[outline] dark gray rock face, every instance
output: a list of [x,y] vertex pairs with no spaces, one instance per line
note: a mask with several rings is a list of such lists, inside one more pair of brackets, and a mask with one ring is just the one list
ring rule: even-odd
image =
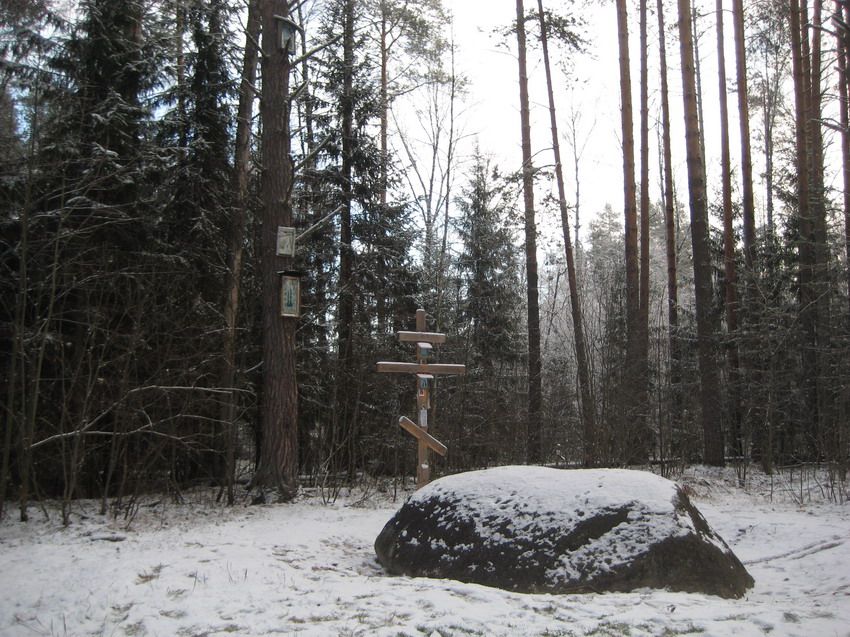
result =
[[681,489],[668,480],[646,472],[622,470],[561,470],[538,467],[504,467],[449,476],[436,481],[411,496],[382,530],[374,545],[379,562],[392,574],[453,579],[521,592],[571,593],[601,591],[626,591],[646,587],[712,594],[729,598],[742,596],[754,581],[723,540],[709,526]]

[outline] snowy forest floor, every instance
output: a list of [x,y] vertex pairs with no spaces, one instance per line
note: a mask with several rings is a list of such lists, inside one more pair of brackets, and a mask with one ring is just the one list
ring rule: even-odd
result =
[[376,560],[372,542],[404,498],[392,501],[392,484],[342,493],[333,503],[325,503],[318,492],[307,490],[293,503],[227,507],[214,504],[211,491],[193,493],[193,501],[176,504],[165,497],[151,497],[135,509],[130,519],[98,515],[97,501],[75,502],[71,526],[63,528],[57,504],[33,507],[30,522],[21,524],[13,510],[0,525],[0,636],[9,637],[38,635],[193,636],[231,635],[394,636],[447,637],[457,635],[516,636],[757,635],[850,636],[850,505],[845,484],[830,484],[824,474],[800,468],[770,477],[751,469],[742,489],[734,469],[694,467],[674,479],[690,487],[694,503],[745,564],[757,583],[743,600],[725,600],[705,595],[646,590],[625,594],[538,595],[519,594],[451,581],[386,576]]

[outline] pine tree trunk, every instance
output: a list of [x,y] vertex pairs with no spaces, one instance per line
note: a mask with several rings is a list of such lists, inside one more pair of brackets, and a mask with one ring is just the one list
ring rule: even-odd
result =
[[826,191],[824,180],[824,143],[822,129],[822,77],[823,73],[822,56],[822,0],[815,0],[812,21],[811,99],[809,116],[812,154],[811,159],[811,186],[814,239],[816,312],[816,349],[818,373],[817,388],[818,422],[814,440],[817,457],[832,457],[833,449],[829,442],[834,428],[832,402],[831,363],[832,337],[831,330],[830,273],[829,269],[830,251],[828,240]]
[[233,485],[235,476],[235,457],[237,440],[236,403],[235,393],[237,325],[243,253],[248,212],[249,180],[251,166],[250,147],[252,129],[254,90],[258,57],[257,44],[260,34],[260,15],[258,9],[258,0],[250,0],[248,7],[246,34],[237,114],[233,182],[235,200],[231,219],[230,242],[225,286],[226,294],[224,311],[225,327],[221,387],[228,392],[222,403],[221,420],[227,432],[225,479],[228,505],[234,503]]
[[[382,0],[379,7],[380,15],[380,87],[379,91],[380,109],[379,140],[380,166],[379,200],[382,212],[386,207],[388,200],[388,111],[389,107],[388,76],[389,54],[387,10],[386,2]],[[375,300],[379,334],[384,335],[390,331],[390,322],[387,309],[387,298],[382,294],[378,294]],[[386,272],[377,272],[378,279],[383,281],[386,277]],[[383,259],[378,259],[377,267],[383,270]]]
[[[844,2],[844,11],[842,11],[842,2],[836,0],[835,16],[843,23],[843,27],[836,28],[838,59],[838,87],[840,112],[842,161],[845,254],[850,264],[850,2]],[[836,444],[839,460],[840,480],[846,480],[848,465],[848,433],[849,429],[846,418],[840,419],[836,434]],[[847,271],[848,302],[850,302],[850,266]],[[842,404],[846,404],[847,394],[845,389]],[[850,322],[850,312],[848,312],[848,322]]]
[[670,353],[670,383],[672,390],[671,413],[671,421],[678,424],[682,419],[681,398],[681,360],[678,332],[678,297],[675,199],[672,164],[672,145],[670,123],[669,93],[663,0],[657,0],[657,13],[659,32],[659,58],[661,82],[662,120],[662,136],[664,176],[665,244],[667,271],[667,300],[668,334]]
[[724,449],[722,419],[715,408],[720,396],[720,385],[714,350],[714,332],[710,314],[712,299],[712,268],[709,242],[708,221],[704,164],[700,141],[701,135],[698,121],[693,42],[689,0],[678,0],[680,48],[685,122],[687,162],[693,255],[699,367],[701,420],[704,446],[704,460],[708,465],[719,466],[724,465]]
[[748,278],[752,276],[755,257],[755,220],[753,174],[751,152],[748,83],[747,78],[743,0],[732,0],[732,4],[736,58],[736,75],[741,151],[743,237],[745,264]]
[[[845,252],[847,260],[850,264],[850,75],[848,71],[848,57],[850,57],[850,47],[847,42],[850,38],[850,28],[841,29],[837,27],[836,34],[838,57],[837,61],[839,102],[841,134],[844,220],[845,232]],[[836,17],[843,20],[845,24],[850,25],[850,4],[847,5],[847,16],[843,15],[841,2],[836,0]],[[848,303],[850,303],[850,266],[846,272],[847,279]]]
[[577,249],[580,245],[580,231],[581,225],[580,221],[581,207],[581,189],[580,174],[581,154],[578,148],[577,123],[578,114],[573,107],[570,116],[570,135],[572,143],[572,165],[575,184],[574,197],[574,234]]
[[[733,428],[738,427],[740,432],[739,436],[732,435],[736,454],[743,456],[746,451],[747,442],[752,439],[752,423],[750,406],[747,401],[746,388],[753,359],[750,343],[745,336],[754,329],[754,287],[755,281],[756,239],[753,176],[750,130],[749,97],[746,63],[744,12],[742,0],[732,0],[732,7],[736,68],[737,98],[741,159],[744,272],[742,281],[738,281],[738,303],[741,310],[741,321],[744,325],[738,347],[739,366],[730,364],[730,369],[741,369],[736,375],[738,389],[734,395],[738,410],[733,413]],[[773,168],[769,164],[765,167],[767,175]],[[772,214],[768,226],[772,225]]]
[[353,405],[351,369],[353,354],[354,293],[354,264],[352,220],[353,188],[352,190],[354,141],[354,104],[353,85],[355,40],[354,35],[354,0],[344,0],[343,31],[343,92],[341,108],[342,145],[341,169],[343,206],[340,217],[340,261],[338,281],[338,297],[337,327],[338,349],[337,375],[335,382],[334,418],[331,453],[337,454],[350,436],[354,409]]
[[777,83],[777,78],[770,78],[767,62],[765,62],[764,74],[766,87],[762,91],[763,95],[761,105],[763,119],[762,124],[762,132],[764,140],[765,191],[767,232],[768,237],[772,242],[776,236],[775,222],[774,189],[774,142],[773,133],[777,110],[777,100],[776,95],[778,91],[773,88]]
[[[697,107],[697,118],[699,130],[703,132],[705,120],[703,100],[702,79],[700,45],[700,35],[698,27],[698,18],[700,17],[697,7],[697,0],[691,0],[691,4],[692,48],[694,52],[694,65]],[[703,161],[705,161],[706,154],[704,137],[701,133],[700,138],[700,145]],[[706,167],[707,166],[703,165],[703,180],[707,185]]]
[[279,272],[291,269],[291,258],[276,256],[277,232],[278,226],[292,226],[291,188],[293,167],[290,156],[289,99],[289,55],[279,47],[277,15],[288,16],[287,0],[261,0],[262,32],[262,64],[263,94],[260,106],[263,130],[262,137],[262,212],[261,247],[263,298],[263,384],[261,410],[261,446],[255,483],[260,486],[277,487],[283,500],[291,499],[297,493],[298,456],[297,415],[298,417],[295,337],[296,319],[280,317],[281,285]]
[[[616,0],[617,11],[621,109],[621,118],[623,153],[624,205],[626,285],[626,328],[627,332],[626,359],[623,374],[623,395],[624,407],[621,426],[621,436],[626,432],[630,432],[639,407],[639,388],[645,384],[640,363],[640,289],[635,174],[633,120],[627,6],[626,0]],[[628,438],[621,440],[619,446],[623,460],[630,460],[633,446]]]
[[542,461],[542,364],[541,359],[537,253],[533,184],[533,168],[531,150],[530,120],[526,52],[526,42],[523,0],[517,0],[516,7],[520,99],[523,167],[522,169],[525,218],[525,244],[527,291],[528,377],[527,456],[528,463],[538,463]]
[[640,269],[639,280],[640,294],[638,320],[638,361],[639,371],[636,378],[637,385],[636,392],[635,431],[633,457],[635,463],[645,463],[648,459],[652,443],[652,439],[646,407],[648,403],[648,380],[650,276],[649,268],[650,250],[650,241],[649,218],[650,214],[649,179],[649,105],[648,82],[648,32],[647,0],[640,0],[639,9],[640,37],[640,127]]
[[388,111],[389,107],[388,86],[388,73],[389,55],[387,38],[388,36],[387,9],[385,1],[381,1],[379,10],[380,14],[380,130],[379,134],[380,152],[380,202],[382,207],[387,205],[388,144]]
[[583,462],[586,467],[592,466],[597,463],[595,408],[584,333],[583,320],[578,290],[574,255],[571,241],[569,220],[557,124],[556,112],[548,46],[547,27],[545,20],[542,0],[538,0],[538,7],[543,55],[546,77],[553,148],[567,267],[579,384],[581,399],[581,409],[584,439],[583,451],[584,455]]
[[456,140],[456,102],[458,98],[458,79],[455,68],[455,43],[453,38],[450,47],[450,69],[449,78],[450,94],[448,143],[445,174],[446,192],[444,200],[442,237],[435,275],[436,305],[435,313],[436,317],[436,324],[438,331],[442,330],[443,322],[443,300],[445,295],[447,283],[446,271],[446,259],[448,247],[449,218],[452,202],[452,183],[454,167]]
[[809,419],[805,434],[809,442],[808,454],[815,452],[812,443],[817,436],[818,424],[818,359],[816,351],[816,338],[815,248],[814,225],[812,216],[810,127],[810,65],[808,39],[805,35],[808,14],[798,0],[790,0],[790,20],[793,75],[795,98],[797,173],[798,241],[800,324],[803,337],[802,348],[802,367],[803,389],[807,415]]
[[729,373],[728,382],[730,437],[730,444],[735,455],[739,456],[743,452],[741,436],[740,379],[740,369],[737,339],[738,335],[738,299],[733,220],[732,195],[732,184],[729,133],[724,24],[722,0],[716,0],[719,109],[720,121],[721,163],[723,219],[724,265],[725,280],[724,287],[725,310],[728,338],[726,351]]

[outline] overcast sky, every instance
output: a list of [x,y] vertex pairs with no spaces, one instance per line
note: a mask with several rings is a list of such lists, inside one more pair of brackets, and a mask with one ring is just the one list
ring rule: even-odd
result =
[[[579,127],[577,136],[582,155],[580,166],[582,221],[584,229],[591,215],[609,203],[617,210],[622,210],[622,160],[616,15],[612,1],[581,10],[587,24],[586,36],[591,45],[589,53],[575,56],[575,80],[570,82],[557,67],[553,67],[561,142],[568,196],[572,199],[574,179],[571,163],[572,149],[566,137],[570,111],[577,111]],[[503,44],[492,33],[495,28],[511,23],[516,17],[515,3],[508,0],[446,0],[446,5],[453,11],[462,67],[471,79],[467,132],[476,132],[482,149],[492,152],[504,170],[517,170],[521,164],[518,83],[515,36]],[[539,54],[530,51],[528,58],[533,129],[532,143],[536,166],[552,165],[551,136],[543,64]],[[636,57],[633,63],[633,82],[637,90],[638,69]],[[537,3],[526,2],[528,11]]]
[[[620,104],[616,12],[611,0],[589,4],[576,3],[587,25],[585,34],[590,44],[589,52],[575,57],[575,81],[567,83],[562,72],[554,70],[557,86],[555,95],[568,195],[574,191],[574,177],[570,166],[572,151],[566,137],[569,112],[574,108],[580,116],[579,144],[584,144],[579,177],[581,181],[582,226],[586,231],[589,218],[607,203],[620,212],[623,206]],[[508,24],[516,18],[515,2],[508,0],[444,0],[454,15],[457,40],[461,51],[459,65],[472,81],[467,116],[467,133],[477,133],[482,149],[492,152],[505,170],[517,170],[521,164],[518,94],[518,70],[515,55],[515,37],[511,37],[508,51],[492,33],[494,28]],[[705,31],[701,44],[709,181],[711,186],[719,181],[716,141],[718,136],[717,109],[717,73],[714,61],[715,39],[713,13],[703,19]],[[529,69],[533,127],[532,142],[536,165],[552,164],[548,108],[542,61],[537,53],[529,52]],[[668,43],[668,54],[671,114],[675,147],[673,160],[680,190],[686,177],[683,144],[683,120],[677,44]],[[660,198],[655,121],[660,119],[656,16],[650,15],[650,184],[653,202]],[[639,66],[636,15],[629,16],[636,23],[631,33],[631,64],[636,145],[639,141]],[[738,144],[734,138],[737,127],[735,93],[729,96],[733,159]],[[732,70],[733,52],[727,52],[727,77]],[[731,25],[727,23],[727,46],[732,43]],[[536,9],[536,2],[526,1],[526,10]],[[666,15],[668,25],[675,25],[675,15]],[[545,6],[557,9],[565,4],[550,2]]]

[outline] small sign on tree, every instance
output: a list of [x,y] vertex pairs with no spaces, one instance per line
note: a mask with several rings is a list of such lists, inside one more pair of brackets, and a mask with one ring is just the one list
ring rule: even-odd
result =
[[276,256],[293,257],[295,256],[296,237],[296,229],[293,227],[278,226],[276,249]]

